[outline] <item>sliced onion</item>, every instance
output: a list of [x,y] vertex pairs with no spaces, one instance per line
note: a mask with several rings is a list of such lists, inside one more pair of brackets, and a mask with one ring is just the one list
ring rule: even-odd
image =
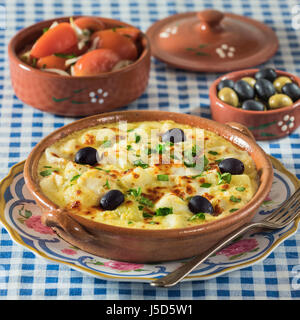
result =
[[75,76],[74,71],[74,67],[73,64],[70,68],[70,72],[71,76]]
[[20,56],[20,59],[23,61],[27,62],[30,57],[31,50],[29,50],[27,51]]
[[118,70],[127,66],[133,63],[133,61],[129,60],[122,60],[118,62],[117,62],[115,66],[112,69],[112,71]]
[[74,22],[73,17],[69,17],[71,18],[69,19],[71,27],[73,28],[77,36],[77,38],[82,37],[83,35],[83,30],[77,26]]
[[73,64],[77,62],[82,56],[82,55],[77,57],[71,58],[65,61],[65,66],[68,67]]
[[99,37],[95,37],[93,40],[92,44],[91,45],[91,46],[88,51],[91,51],[97,49],[97,46],[100,40],[100,38]]
[[49,28],[50,29],[51,29],[57,26],[58,24],[58,22],[56,21],[54,21]]
[[70,24],[73,29],[74,30],[78,40],[78,44],[77,45],[79,50],[80,50],[85,46],[86,42],[90,40],[90,33],[88,29],[82,29],[77,26],[74,21],[72,17],[70,17],[69,22],[70,20]]
[[53,68],[45,68],[43,69],[39,69],[42,71],[54,73],[56,73],[63,76],[70,76],[70,74],[65,71],[59,69]]

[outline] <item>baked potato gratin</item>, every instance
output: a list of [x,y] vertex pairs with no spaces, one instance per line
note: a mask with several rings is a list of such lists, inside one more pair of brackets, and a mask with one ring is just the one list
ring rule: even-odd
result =
[[38,168],[39,183],[42,191],[51,201],[68,211],[94,221],[121,227],[151,229],[185,228],[222,218],[235,212],[251,200],[258,187],[258,177],[254,162],[249,154],[225,139],[209,131],[169,121],[142,121],[144,122],[104,124],[78,131],[67,136],[47,148],[40,158]]

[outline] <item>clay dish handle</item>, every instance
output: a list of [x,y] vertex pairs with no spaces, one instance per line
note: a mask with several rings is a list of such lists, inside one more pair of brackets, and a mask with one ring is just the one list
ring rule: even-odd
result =
[[60,209],[55,210],[43,212],[42,218],[42,222],[49,227],[60,230],[72,237],[82,241],[87,242],[94,240],[94,236],[89,233],[76,221],[64,210]]
[[225,124],[232,128],[242,133],[255,141],[255,138],[251,131],[245,126],[239,123],[235,122],[228,122]]

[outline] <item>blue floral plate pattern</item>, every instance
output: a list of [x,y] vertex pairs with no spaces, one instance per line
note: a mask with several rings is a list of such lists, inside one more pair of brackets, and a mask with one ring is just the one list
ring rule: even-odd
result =
[[[181,265],[185,260],[154,264],[139,264],[122,262],[101,258],[83,251],[71,245],[56,235],[53,230],[41,224],[41,211],[26,186],[23,175],[24,161],[13,166],[7,177],[0,182],[0,221],[9,233],[14,241],[39,256],[58,263],[69,265],[70,267],[98,278],[109,280],[148,282],[158,277],[164,276]],[[248,266],[258,262],[266,257],[283,241],[296,232],[300,218],[281,230],[270,230],[258,232],[250,231],[239,238],[210,258],[182,281],[201,280],[210,279],[228,272]],[[264,201],[254,219],[259,221],[269,214],[285,200],[289,198],[300,185],[300,181],[291,173],[285,169],[279,161],[271,157],[274,168],[274,180],[270,194]]]

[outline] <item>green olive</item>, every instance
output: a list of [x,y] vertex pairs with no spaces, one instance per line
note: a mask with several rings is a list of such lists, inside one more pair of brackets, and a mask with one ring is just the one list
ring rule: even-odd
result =
[[293,103],[292,99],[288,96],[284,94],[276,94],[272,96],[271,96],[268,101],[270,110],[271,109],[276,109],[284,107],[291,106]]
[[281,90],[283,86],[287,83],[292,83],[292,81],[289,77],[283,76],[279,76],[281,77],[276,78],[273,83],[273,84],[275,88],[278,93],[281,93]]
[[255,87],[254,86],[256,82],[256,79],[255,79],[251,77],[244,77],[240,80],[243,80],[247,82],[251,87]]
[[219,91],[218,94],[218,98],[224,102],[232,106],[237,107],[239,106],[239,101],[238,97],[236,93],[233,89],[226,87],[225,87]]

